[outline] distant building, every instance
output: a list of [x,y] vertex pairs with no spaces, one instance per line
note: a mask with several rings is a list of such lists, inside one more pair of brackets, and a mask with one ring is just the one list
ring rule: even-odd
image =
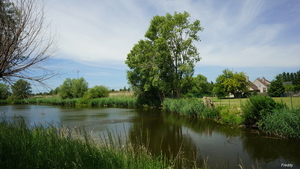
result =
[[268,88],[269,88],[271,82],[266,79],[263,77],[262,78],[258,78],[255,80],[253,82],[254,85],[257,86],[258,90],[259,88],[260,93],[266,93],[268,92]]
[[255,84],[250,81],[249,80],[249,76],[246,76],[246,81],[250,83],[249,87],[248,88],[251,93],[257,91],[255,92],[260,92],[260,90]]

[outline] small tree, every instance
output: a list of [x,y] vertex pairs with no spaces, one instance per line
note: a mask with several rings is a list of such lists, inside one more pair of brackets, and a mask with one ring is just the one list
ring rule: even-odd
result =
[[91,99],[95,98],[108,97],[109,95],[109,90],[106,86],[100,85],[102,86],[96,86],[92,88],[88,89],[88,90],[86,93],[85,91],[84,98]]
[[0,100],[4,100],[8,98],[9,97],[11,93],[10,92],[10,87],[8,85],[0,83]]
[[275,78],[276,79],[271,81],[270,86],[268,90],[268,94],[272,97],[279,97],[284,95],[285,91],[285,89],[282,83],[283,83],[283,81],[281,77],[280,76],[276,76]]
[[225,96],[231,94],[235,95],[233,96],[235,97],[239,97],[244,94],[249,92],[249,88],[247,87],[251,84],[248,82],[247,83],[246,77],[244,72],[235,72],[228,70],[230,69],[225,69],[224,71],[223,69],[223,74],[218,76],[216,80],[215,86],[213,90],[219,96]]
[[11,88],[12,88],[12,96],[10,98],[14,100],[26,99],[27,98],[30,96],[32,91],[31,90],[31,84],[25,80],[21,79],[18,80],[18,81],[13,84]]

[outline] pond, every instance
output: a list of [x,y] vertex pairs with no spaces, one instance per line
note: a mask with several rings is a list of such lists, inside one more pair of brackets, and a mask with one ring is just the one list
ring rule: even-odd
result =
[[92,131],[93,135],[97,135],[111,130],[129,138],[133,144],[143,144],[152,154],[159,155],[162,153],[167,156],[176,156],[179,150],[183,153],[185,157],[192,160],[196,159],[198,166],[202,164],[203,159],[214,168],[222,168],[225,166],[229,168],[236,168],[238,163],[242,161],[244,168],[250,168],[257,165],[263,168],[296,168],[300,168],[300,141],[289,139],[291,140],[280,139],[276,137],[267,135],[256,130],[242,129],[232,125],[222,125],[210,120],[200,120],[181,117],[154,109],[147,110],[137,109],[113,108],[71,108],[55,106],[29,105],[6,105],[0,107],[0,114],[2,118],[10,119],[16,117],[21,116],[27,121],[29,125],[39,124],[46,125],[50,123],[62,124],[71,127],[83,127],[88,131]]

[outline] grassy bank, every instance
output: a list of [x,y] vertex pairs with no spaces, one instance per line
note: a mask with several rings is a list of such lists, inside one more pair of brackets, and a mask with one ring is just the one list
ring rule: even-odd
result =
[[0,143],[1,141],[0,148],[0,168],[54,168],[101,168],[105,169],[120,168],[154,168],[152,169],[161,168],[174,167],[172,161],[165,160],[161,157],[154,157],[149,154],[145,148],[133,146],[127,141],[123,142],[116,138],[110,133],[106,136],[101,137],[99,140],[94,139],[86,132],[82,130],[63,127],[58,128],[53,125],[49,125],[49,127],[36,126],[31,128],[27,127],[24,120],[19,121],[5,122],[0,122]]
[[236,99],[228,99],[233,103],[237,103],[230,106],[220,106],[216,105],[215,109],[210,109],[204,106],[202,100],[198,99],[165,99],[162,104],[164,110],[184,116],[202,118],[207,118],[216,120],[221,123],[237,124],[252,127],[256,127],[265,132],[287,138],[293,138],[300,139],[300,108],[290,107],[283,100],[283,99],[279,102],[269,97],[265,96],[256,96],[248,99],[244,99],[241,108],[237,105],[242,100]]

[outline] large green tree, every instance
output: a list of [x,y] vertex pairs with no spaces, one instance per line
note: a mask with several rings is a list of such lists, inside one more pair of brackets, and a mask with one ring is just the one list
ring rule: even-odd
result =
[[224,69],[226,70],[223,70],[223,74],[218,76],[213,90],[217,96],[227,96],[231,94],[235,95],[233,96],[236,97],[240,97],[243,95],[248,93],[249,91],[249,87],[250,83],[246,81],[246,76],[244,72],[234,72],[228,69]]
[[127,77],[130,84],[139,96],[145,98],[162,99],[167,96],[180,98],[182,87],[184,81],[193,75],[195,63],[200,61],[199,52],[193,42],[200,41],[200,39],[197,33],[203,29],[200,25],[200,20],[195,20],[194,22],[190,22],[190,16],[188,12],[180,13],[175,12],[173,16],[167,12],[166,16],[154,16],[146,33],[145,34],[145,39],[141,40],[136,44],[134,46],[127,57],[126,63],[130,69],[127,72]]
[[77,79],[73,79],[67,78],[60,87],[59,90],[59,94],[63,99],[70,98],[68,99],[75,98],[79,98],[83,97],[84,93],[88,90],[88,84],[82,76],[81,78]]
[[31,85],[28,81],[21,79],[20,79],[14,83],[11,88],[12,90],[12,94],[11,98],[15,100],[18,100],[28,98],[31,94],[32,90],[31,92]]
[[204,75],[198,74],[196,77],[192,77],[190,83],[189,81],[190,89],[188,91],[189,94],[192,94],[197,96],[201,96],[209,94],[212,94],[213,87],[213,83],[209,83]]

